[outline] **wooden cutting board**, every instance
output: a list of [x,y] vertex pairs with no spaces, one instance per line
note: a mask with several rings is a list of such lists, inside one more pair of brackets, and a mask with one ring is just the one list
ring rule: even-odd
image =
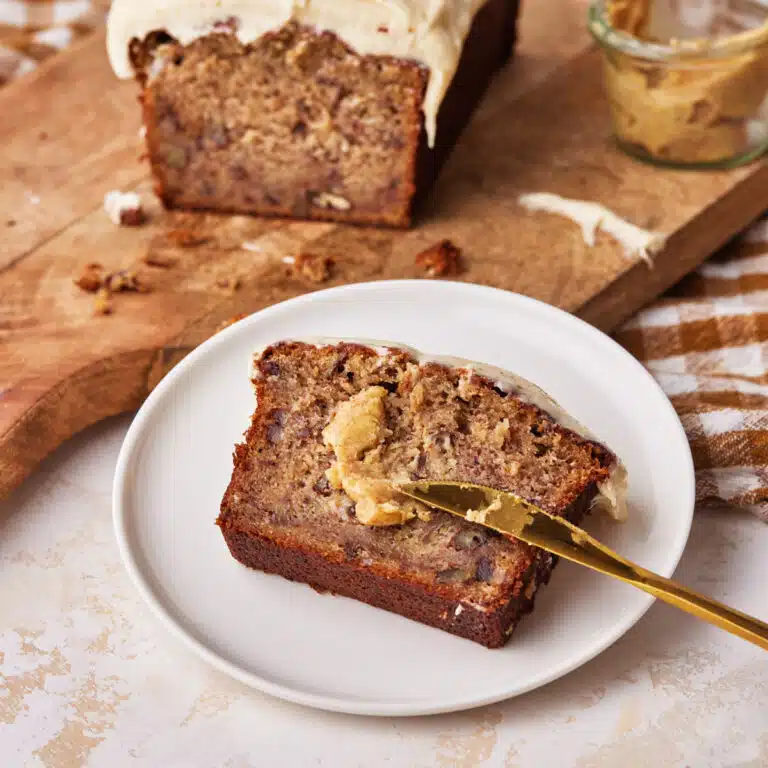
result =
[[[583,32],[586,5],[574,0],[537,0],[526,5],[515,64],[499,76],[444,171],[417,228],[405,233],[324,224],[164,213],[152,199],[141,154],[135,84],[116,81],[108,67],[102,34],[87,40],[0,92],[0,481],[0,498],[18,485],[43,457],[72,434],[107,416],[136,408],[173,365],[233,317],[308,291],[354,281],[424,277],[413,260],[420,251],[447,236],[463,250],[464,272],[457,278],[518,291],[566,309],[607,331],[663,291],[761,214],[768,198],[768,172],[764,163],[728,172],[698,173],[661,170],[632,161],[612,147],[598,55]],[[520,193],[541,191],[600,202],[634,223],[670,234],[668,245],[651,266],[628,258],[611,238],[600,236],[594,248],[585,247],[578,227],[558,216],[526,213],[517,202]],[[99,262],[109,271],[139,266],[150,293],[118,294],[111,316],[94,315],[93,298],[72,283],[88,262]],[[150,223],[140,228],[117,228],[101,210],[104,193],[114,189],[139,189],[150,209]],[[334,259],[332,277],[320,284],[293,273],[284,260],[304,252]],[[201,233],[206,242],[182,248],[170,233],[179,230]],[[171,268],[140,266],[147,254],[176,262]],[[224,284],[236,277],[239,289]]]

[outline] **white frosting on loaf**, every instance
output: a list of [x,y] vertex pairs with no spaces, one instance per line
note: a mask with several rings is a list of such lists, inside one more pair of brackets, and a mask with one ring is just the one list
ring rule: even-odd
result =
[[164,30],[185,45],[209,33],[217,24],[233,18],[236,22],[236,34],[242,43],[249,43],[292,20],[322,30],[331,31],[361,55],[388,55],[417,61],[429,68],[430,76],[423,108],[430,147],[434,144],[438,110],[454,74],[474,17],[487,0],[114,0],[108,19],[108,53],[116,74],[126,79],[134,75],[127,52],[130,41],[156,30]]
[[[372,348],[382,357],[392,350],[400,350],[409,354],[421,365],[432,362],[452,368],[467,369],[494,382],[498,388],[535,406],[545,413],[557,424],[586,439],[601,442],[595,435],[563,409],[555,400],[539,387],[525,378],[504,369],[458,357],[427,354],[397,342],[359,338],[304,337],[284,340],[300,342],[320,347],[345,343],[356,343]],[[598,495],[592,505],[605,509],[615,520],[624,521],[627,517],[627,472],[619,457],[608,479],[598,487]],[[254,360],[260,355],[261,350],[256,353]]]

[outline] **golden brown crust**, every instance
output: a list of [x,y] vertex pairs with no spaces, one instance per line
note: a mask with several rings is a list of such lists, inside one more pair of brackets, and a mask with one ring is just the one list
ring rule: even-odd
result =
[[[533,609],[536,591],[548,582],[558,558],[540,550],[520,580],[519,587],[510,594],[506,602],[493,609],[480,610],[456,598],[427,588],[422,584],[407,578],[395,578],[377,568],[363,568],[354,563],[326,556],[311,550],[279,544],[266,537],[240,530],[230,522],[222,522],[222,533],[233,557],[246,566],[308,585],[319,591],[349,597],[437,628],[492,648],[503,647],[521,619]],[[587,496],[569,516],[577,524],[589,505]]]

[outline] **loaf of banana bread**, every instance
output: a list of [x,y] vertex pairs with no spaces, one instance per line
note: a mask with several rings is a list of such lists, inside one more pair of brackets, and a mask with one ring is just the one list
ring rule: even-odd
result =
[[253,379],[258,403],[244,442],[235,448],[233,475],[222,501],[218,523],[232,555],[242,564],[374,605],[492,647],[503,645],[522,616],[531,610],[537,589],[548,580],[556,559],[548,553],[446,513],[429,510],[397,493],[397,482],[419,479],[463,480],[513,491],[548,510],[578,523],[598,496],[610,500],[621,517],[623,467],[612,452],[596,441],[534,385],[499,370],[455,361],[426,359],[405,348],[346,342],[282,342],[265,349],[255,360]]
[[157,193],[167,207],[202,209],[404,227],[410,224],[415,202],[428,190],[496,70],[508,60],[514,43],[518,0],[316,0],[287,3],[274,0],[203,0],[193,3],[182,0],[114,0],[109,19],[109,53],[117,74],[136,77],[140,84],[148,155]]

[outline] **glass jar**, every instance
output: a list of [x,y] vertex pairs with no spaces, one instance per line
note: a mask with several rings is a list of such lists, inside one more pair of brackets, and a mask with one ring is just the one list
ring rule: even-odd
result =
[[589,29],[603,50],[605,84],[617,143],[628,154],[653,163],[677,167],[728,168],[750,162],[768,150],[768,4],[755,0],[595,0],[589,11]]

